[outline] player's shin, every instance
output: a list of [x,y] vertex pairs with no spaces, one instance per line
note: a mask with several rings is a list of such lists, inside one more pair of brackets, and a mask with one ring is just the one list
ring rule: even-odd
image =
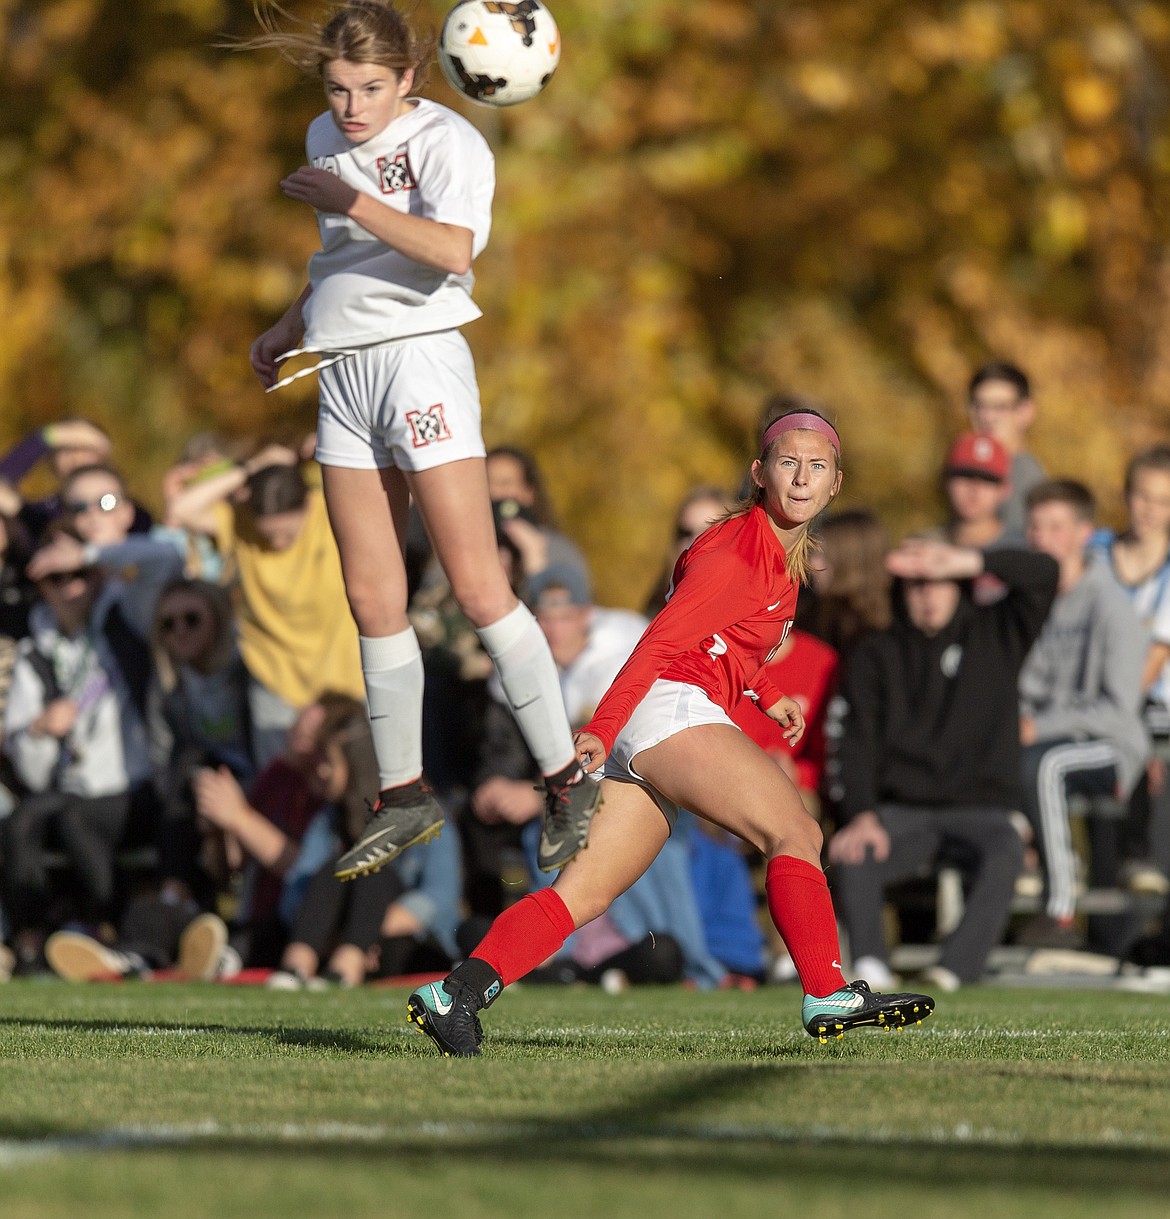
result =
[[452,978],[461,969],[478,962],[489,965],[498,975],[504,987],[520,979],[558,951],[575,928],[573,918],[564,902],[554,890],[549,888],[528,895],[498,916],[470,959],[452,973]]
[[558,673],[546,640],[535,619],[525,606],[518,606],[494,624],[478,629],[477,633],[498,671],[507,700],[523,736],[543,775],[554,775],[570,766],[575,760],[571,731],[564,705]]
[[799,858],[781,855],[770,860],[767,869],[765,887],[770,914],[792,958],[805,994],[819,996],[828,995],[845,986],[845,979],[841,971],[839,943],[835,913],[824,873],[819,867]]
[[412,628],[397,634],[381,638],[360,637],[361,658],[375,752],[378,766],[380,790],[392,789],[417,779],[422,771],[421,727],[424,675],[420,647]]

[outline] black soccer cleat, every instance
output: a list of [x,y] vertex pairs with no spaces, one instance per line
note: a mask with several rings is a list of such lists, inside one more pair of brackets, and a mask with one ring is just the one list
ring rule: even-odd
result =
[[546,806],[537,856],[538,867],[543,871],[549,872],[561,869],[586,847],[590,824],[601,802],[600,784],[579,771],[581,777],[569,785],[552,788],[546,784]]
[[805,996],[802,1007],[802,1021],[807,1032],[824,1044],[831,1038],[840,1039],[846,1031],[867,1026],[899,1031],[906,1026],[919,1024],[933,1013],[935,1003],[933,997],[915,993],[873,993],[865,981],[859,979],[825,997]]
[[446,1057],[478,1057],[483,1036],[482,1027],[477,1015],[474,993],[471,988],[454,983],[448,978],[445,982],[431,983],[421,987],[410,995],[407,1006],[407,1022],[417,1025]]
[[364,875],[375,873],[409,847],[435,837],[441,830],[445,816],[428,785],[420,780],[402,787],[381,792],[372,808],[370,818],[356,843],[337,860],[334,875],[341,880],[349,880]]

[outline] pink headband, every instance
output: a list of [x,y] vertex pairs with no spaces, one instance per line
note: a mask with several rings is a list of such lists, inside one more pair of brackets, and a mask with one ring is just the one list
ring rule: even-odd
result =
[[832,425],[818,415],[808,412],[793,412],[780,417],[767,428],[764,434],[761,450],[765,450],[774,439],[785,432],[793,430],[811,430],[819,433],[827,438],[833,446],[839,461],[841,454],[841,446],[838,433]]

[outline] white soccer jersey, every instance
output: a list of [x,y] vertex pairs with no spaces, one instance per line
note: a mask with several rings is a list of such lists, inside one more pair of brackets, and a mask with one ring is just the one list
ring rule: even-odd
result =
[[[328,111],[309,126],[306,143],[308,162],[336,174],[349,185],[402,212],[469,229],[473,235],[473,258],[485,248],[490,231],[495,159],[485,139],[472,124],[448,108],[429,100],[420,99],[371,140],[354,146],[337,127]],[[482,316],[471,297],[473,274],[453,275],[406,258],[344,215],[317,213],[322,247],[308,262],[312,290],[304,310],[306,329],[302,351],[337,352],[457,327]]]

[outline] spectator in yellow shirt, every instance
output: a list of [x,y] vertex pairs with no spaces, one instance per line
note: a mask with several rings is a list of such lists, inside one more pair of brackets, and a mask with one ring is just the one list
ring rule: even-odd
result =
[[364,698],[357,631],[348,608],[338,554],[320,489],[307,485],[295,451],[271,444],[247,461],[185,488],[172,504],[172,517],[183,527],[208,534],[215,542],[227,572],[238,585],[239,649],[251,677],[249,697],[258,767],[279,754],[296,713],[328,688]]

